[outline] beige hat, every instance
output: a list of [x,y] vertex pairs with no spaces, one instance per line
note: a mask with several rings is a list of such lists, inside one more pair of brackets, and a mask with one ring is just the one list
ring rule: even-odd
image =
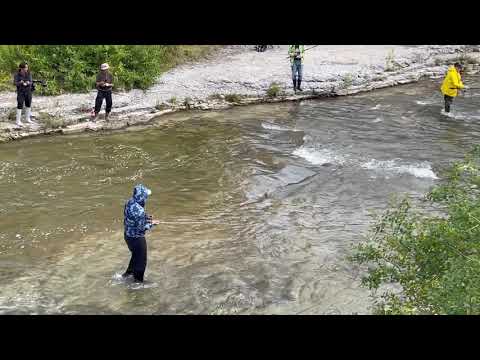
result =
[[108,70],[109,68],[109,67],[108,63],[105,63],[101,65],[100,69],[103,70]]

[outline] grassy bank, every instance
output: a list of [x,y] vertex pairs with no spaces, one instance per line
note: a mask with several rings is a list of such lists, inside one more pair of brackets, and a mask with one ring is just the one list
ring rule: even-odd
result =
[[146,89],[154,83],[156,77],[176,66],[185,62],[199,60],[219,48],[219,46],[185,45],[152,45],[148,46],[138,45],[13,45],[9,46],[0,46],[0,90],[13,91],[13,74],[18,70],[18,64],[22,61],[27,61],[35,79],[47,80],[47,87],[38,86],[38,94],[49,95],[56,95],[68,92],[86,92],[94,88],[96,75],[100,64],[106,62],[110,64],[115,83],[115,90]]
[[[368,273],[363,279],[363,284],[373,291],[377,313],[386,314],[480,314],[480,146],[476,146],[463,160],[454,164],[445,176],[443,184],[435,187],[425,199],[435,207],[443,209],[443,216],[429,216],[415,211],[407,200],[403,200],[386,212],[377,222],[369,240],[358,246],[352,258],[354,262],[368,266]],[[393,283],[400,286],[395,290],[386,290],[385,286]]]

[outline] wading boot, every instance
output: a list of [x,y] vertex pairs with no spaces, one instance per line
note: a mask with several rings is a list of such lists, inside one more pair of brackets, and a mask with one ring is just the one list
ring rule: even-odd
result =
[[21,109],[17,109],[16,114],[16,125],[20,127],[23,127],[23,123],[21,121],[21,115],[22,111]]
[[33,124],[33,121],[31,119],[31,108],[27,107],[24,109],[26,110],[25,113],[26,122],[30,124]]
[[297,79],[297,90],[301,92],[303,91],[301,88],[301,81],[302,81],[301,79]]

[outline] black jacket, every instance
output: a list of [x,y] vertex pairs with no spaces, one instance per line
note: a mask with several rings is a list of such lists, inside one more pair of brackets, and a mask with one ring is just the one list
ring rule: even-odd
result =
[[[23,75],[19,72],[17,72],[14,77],[14,84],[15,84],[17,88],[17,92],[31,92],[32,86],[32,82],[33,82],[31,73],[29,72],[28,72],[24,75]],[[22,85],[21,81],[28,81],[31,83],[27,86]]]

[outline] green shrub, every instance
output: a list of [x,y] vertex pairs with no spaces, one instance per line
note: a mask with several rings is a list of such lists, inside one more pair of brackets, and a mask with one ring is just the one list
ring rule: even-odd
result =
[[267,90],[267,96],[270,97],[278,97],[276,96],[280,95],[281,91],[280,85],[277,83],[273,82],[273,84],[272,82]]
[[207,99],[210,100],[223,100],[224,96],[223,98],[221,94],[211,94],[213,95],[209,95]]
[[86,92],[94,88],[100,63],[109,62],[114,79],[114,90],[146,89],[153,84],[157,76],[177,65],[188,60],[195,60],[209,53],[216,46],[137,45],[5,45],[0,47],[0,88],[12,89],[13,75],[17,70],[20,62],[25,60],[29,63],[34,79],[42,79],[47,81],[47,87],[38,86],[38,93],[46,95],[53,95],[68,92]]
[[13,84],[13,76],[11,75],[7,72],[1,72],[0,70],[0,91],[13,91],[15,90],[15,86]]
[[342,77],[343,88],[347,88],[351,86],[353,83],[353,74],[349,73],[345,74]]
[[183,104],[186,108],[187,110],[190,109],[192,101],[193,100],[189,97],[186,97],[184,100]]
[[[426,199],[432,206],[443,209],[443,214],[438,216],[422,214],[412,209],[408,200],[404,199],[381,216],[375,225],[369,240],[357,246],[351,258],[355,263],[368,265],[368,273],[361,282],[373,291],[376,307],[376,312],[384,314],[480,314],[480,146],[476,146],[462,161],[455,163],[447,173],[445,181],[431,190]],[[401,291],[385,290],[379,295],[379,289],[383,286],[392,283],[399,285]]]
[[175,96],[171,97],[168,101],[169,103],[173,105],[177,104],[177,98]]
[[225,100],[228,102],[232,103],[236,103],[240,102],[241,98],[241,96],[237,94],[229,94],[225,95]]
[[42,125],[44,125],[46,129],[55,129],[63,127],[66,125],[63,119],[57,116],[51,115],[47,113],[41,112],[39,114],[39,122],[44,124]]

